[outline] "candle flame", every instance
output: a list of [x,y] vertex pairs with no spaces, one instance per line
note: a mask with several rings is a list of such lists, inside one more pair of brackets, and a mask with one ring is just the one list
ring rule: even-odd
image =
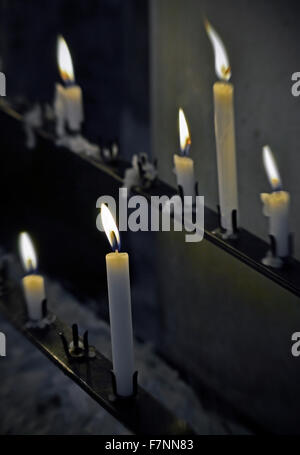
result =
[[215,59],[215,67],[216,73],[219,78],[224,81],[228,81],[231,76],[231,69],[226,49],[220,37],[216,31],[206,19],[205,24],[206,31],[213,47]]
[[280,176],[275,159],[272,153],[271,148],[267,145],[263,147],[263,159],[264,167],[273,190],[279,190],[281,187],[281,180]]
[[75,79],[71,55],[68,47],[66,42],[61,34],[58,38],[57,45],[57,58],[60,74],[62,78],[65,82],[74,82]]
[[30,272],[37,268],[37,260],[36,255],[33,244],[30,237],[28,233],[24,232],[23,232],[19,234],[19,248],[20,254],[22,261],[24,267],[27,272]]
[[181,153],[184,154],[188,154],[189,149],[191,144],[191,140],[188,125],[183,111],[180,107],[179,112],[179,127],[180,145]]
[[111,213],[106,204],[101,204],[100,208],[101,214],[101,219],[104,230],[108,239],[113,250],[117,250],[120,251],[120,237],[118,229],[116,225],[116,223]]

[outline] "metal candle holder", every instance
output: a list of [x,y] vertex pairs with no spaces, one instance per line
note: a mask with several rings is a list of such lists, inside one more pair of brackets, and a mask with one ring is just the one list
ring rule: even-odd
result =
[[42,310],[42,315],[41,319],[37,320],[35,320],[28,318],[26,325],[25,323],[26,328],[40,329],[44,329],[51,325],[55,320],[56,318],[55,314],[49,312],[48,309],[47,303],[47,299],[46,298],[41,302]]
[[[183,187],[180,185],[178,185],[178,193],[183,203],[184,203],[184,196],[192,196],[190,195],[184,195]],[[195,182],[194,189],[195,187],[195,197],[198,196],[199,196],[198,187],[198,182]],[[193,211],[196,206],[195,199],[193,202]]]
[[79,340],[78,329],[78,325],[73,323],[72,328],[72,335],[73,339],[69,344],[63,332],[58,333],[61,338],[65,353],[67,357],[70,361],[74,360],[79,361],[86,361],[92,359],[96,357],[96,351],[93,346],[89,346],[88,339],[88,330],[85,331],[83,337],[83,341]]
[[222,227],[221,218],[221,212],[220,207],[218,204],[217,206],[218,222],[219,226],[211,232],[221,238],[225,240],[227,239],[232,240],[238,239],[237,213],[237,209],[232,210],[231,214],[232,226],[232,233],[228,234],[226,229]]
[[[84,333],[82,340],[79,337],[78,328],[78,324],[74,323],[72,326],[72,341],[68,342],[66,337],[63,332],[58,332],[61,339],[65,353],[69,361],[75,361],[86,362],[96,357],[96,350],[94,346],[90,346],[88,340],[88,333],[87,329]],[[125,400],[134,398],[137,394],[138,386],[137,378],[138,372],[136,371],[134,372],[132,380],[133,380],[133,393],[129,396],[122,396],[117,393],[117,389],[116,378],[113,370],[110,370],[112,383],[113,394],[111,397],[111,401],[117,400]]]
[[[26,310],[24,304],[24,300],[20,287],[14,286],[10,292],[0,297],[0,309],[17,329],[43,353],[77,385],[108,412],[122,423],[130,430],[136,434],[177,435],[192,435],[193,431],[185,422],[178,418],[151,395],[143,389],[137,386],[137,373],[133,374],[134,393],[132,397],[124,398],[116,395],[111,372],[112,363],[99,352],[95,350],[93,360],[86,356],[74,356],[74,351],[66,339],[72,339],[74,345],[79,329],[73,326],[72,330],[62,321],[57,317],[55,321],[46,331],[36,330],[30,330],[23,325],[26,318]],[[78,339],[78,347],[81,347],[80,340],[87,348],[88,342],[87,334],[82,340]]]
[[262,260],[262,263],[267,266],[277,269],[281,268],[288,263],[293,253],[293,249],[294,237],[292,233],[290,233],[288,238],[289,240],[289,252],[288,256],[284,257],[281,257],[277,255],[277,242],[276,237],[270,234],[269,233],[270,243],[270,248],[266,255]]
[[117,391],[117,387],[116,378],[114,373],[112,369],[111,371],[112,385],[114,396],[111,397],[112,402],[113,401],[117,399],[118,400],[129,400],[133,399],[137,396],[138,388],[138,371],[134,371],[132,379],[133,383],[133,392],[131,395],[127,396],[123,396],[118,394]]

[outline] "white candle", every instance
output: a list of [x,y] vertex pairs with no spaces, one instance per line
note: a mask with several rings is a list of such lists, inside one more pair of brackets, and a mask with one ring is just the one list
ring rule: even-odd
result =
[[181,186],[184,196],[195,196],[195,188],[194,167],[194,163],[192,159],[187,156],[191,143],[191,141],[188,126],[183,110],[180,107],[179,112],[179,129],[180,145],[181,155],[174,154],[174,159],[175,171],[177,179],[177,185]]
[[59,137],[65,135],[65,127],[67,126],[72,132],[79,132],[83,121],[83,114],[82,91],[80,87],[75,84],[75,80],[71,56],[67,45],[63,37],[59,35],[58,40],[58,64],[61,76],[64,82],[64,86],[58,83],[56,84],[55,93],[54,107],[56,119],[56,132]]
[[28,314],[29,320],[39,321],[43,316],[43,312],[42,303],[45,298],[45,293],[44,280],[42,276],[32,273],[37,266],[37,261],[33,245],[29,236],[26,232],[22,232],[19,237],[19,246],[22,260],[25,269],[29,274],[22,279],[22,283]]
[[115,251],[106,255],[106,259],[108,290],[112,348],[113,370],[115,375],[117,391],[118,395],[126,397],[132,395],[133,391],[134,357],[133,350],[132,318],[131,313],[131,299],[129,269],[129,258],[127,253],[122,253],[118,251],[120,247],[120,240],[119,233],[114,220],[109,210],[105,204],[101,204],[101,215],[102,225],[104,229],[112,247]]
[[28,275],[30,276],[25,276],[22,280],[23,288],[27,305],[29,319],[34,320],[38,320],[42,319],[43,315],[42,310],[42,303],[45,298],[44,280],[43,277],[35,274]]
[[216,73],[222,82],[216,82],[213,87],[215,120],[215,129],[217,160],[219,198],[221,221],[222,227],[226,230],[226,234],[229,235],[233,233],[232,212],[238,210],[237,180],[235,142],[234,112],[233,101],[233,95],[234,89],[232,84],[228,82],[231,76],[231,71],[226,50],[219,36],[210,24],[206,21],[206,29],[214,49]]
[[276,244],[276,256],[283,258],[289,256],[289,224],[288,220],[290,199],[289,193],[281,190],[281,181],[279,172],[271,150],[269,146],[263,146],[263,160],[266,172],[273,189],[272,193],[261,193],[261,199],[264,205],[263,213],[269,218],[269,234],[274,237]]

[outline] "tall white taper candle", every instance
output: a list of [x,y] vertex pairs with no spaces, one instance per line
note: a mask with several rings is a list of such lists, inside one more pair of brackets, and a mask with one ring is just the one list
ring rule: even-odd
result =
[[108,286],[109,308],[111,332],[113,369],[115,375],[117,391],[118,395],[126,397],[132,395],[133,391],[134,358],[131,307],[130,279],[129,274],[129,258],[127,253],[118,252],[120,241],[119,233],[114,220],[107,206],[103,203],[100,208],[101,214],[102,225],[110,242],[112,247],[116,251],[106,255],[107,278]]
[[116,378],[117,391],[119,395],[126,396],[133,394],[133,376],[134,370],[133,347],[132,322],[131,315],[131,301],[128,253],[123,253],[114,252],[106,255],[107,279],[108,285],[109,307],[110,320],[113,364],[114,373]]
[[219,202],[220,206],[221,224],[226,231],[226,235],[232,234],[233,230],[232,215],[233,211],[238,211],[237,174],[236,166],[235,137],[233,97],[234,90],[232,84],[228,82],[231,76],[231,71],[226,50],[220,37],[211,25],[206,20],[206,30],[214,50],[216,72],[221,81],[215,83],[213,87],[214,101],[214,115],[216,144],[218,175]]
[[232,231],[232,214],[233,210],[238,210],[237,183],[237,173],[236,168],[235,145],[234,119],[233,98],[233,85],[227,82],[216,82],[213,87],[214,99],[216,148],[217,154],[218,182],[221,219],[221,224],[229,235]]

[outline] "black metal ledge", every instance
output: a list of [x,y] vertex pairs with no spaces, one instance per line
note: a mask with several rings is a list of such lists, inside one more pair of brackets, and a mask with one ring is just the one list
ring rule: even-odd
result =
[[[207,207],[205,209],[205,230],[204,237],[215,245],[270,279],[294,294],[300,297],[300,262],[293,258],[280,269],[273,269],[262,264],[261,260],[266,254],[269,249],[269,244],[241,227],[239,230],[239,235],[237,239],[233,240],[229,239],[225,240],[214,234],[213,232],[218,226],[219,220],[218,213]],[[125,161],[120,159],[113,165],[109,165],[99,160],[89,157],[84,154],[75,154],[88,163],[111,177],[121,184],[123,180],[124,170],[131,165]],[[170,197],[176,194],[177,190],[164,182],[158,179],[150,189],[144,190],[136,187],[135,192],[144,196],[149,199],[152,196],[157,196],[166,195]],[[0,100],[0,109],[6,114],[22,123],[24,117],[3,100]],[[52,133],[43,129],[38,129],[37,132],[41,141],[54,142],[55,138]],[[65,148],[66,152],[73,154],[74,153]]]
[[14,326],[58,367],[96,401],[135,434],[144,435],[150,434],[183,435],[193,434],[193,432],[184,421],[180,420],[162,406],[159,402],[139,386],[136,397],[129,399],[116,399],[113,392],[111,372],[112,366],[110,361],[97,351],[95,358],[88,361],[69,361],[64,350],[59,334],[63,332],[69,340],[72,336],[72,329],[58,319],[50,326],[44,330],[26,329],[26,311],[24,299],[20,288],[10,286],[9,292],[0,297],[0,310]]
[[[296,295],[300,297],[300,262],[293,258],[289,258],[289,261],[280,269],[273,269],[264,265],[261,261],[265,256],[270,247],[268,243],[240,227],[237,239],[223,239],[213,233],[213,232],[219,225],[218,213],[205,206],[205,214],[204,218],[205,224],[204,238],[246,264]],[[176,189],[165,183],[158,180],[153,187],[145,191],[137,187],[135,191],[149,199],[152,196],[157,196],[166,195],[170,197],[178,193]]]

